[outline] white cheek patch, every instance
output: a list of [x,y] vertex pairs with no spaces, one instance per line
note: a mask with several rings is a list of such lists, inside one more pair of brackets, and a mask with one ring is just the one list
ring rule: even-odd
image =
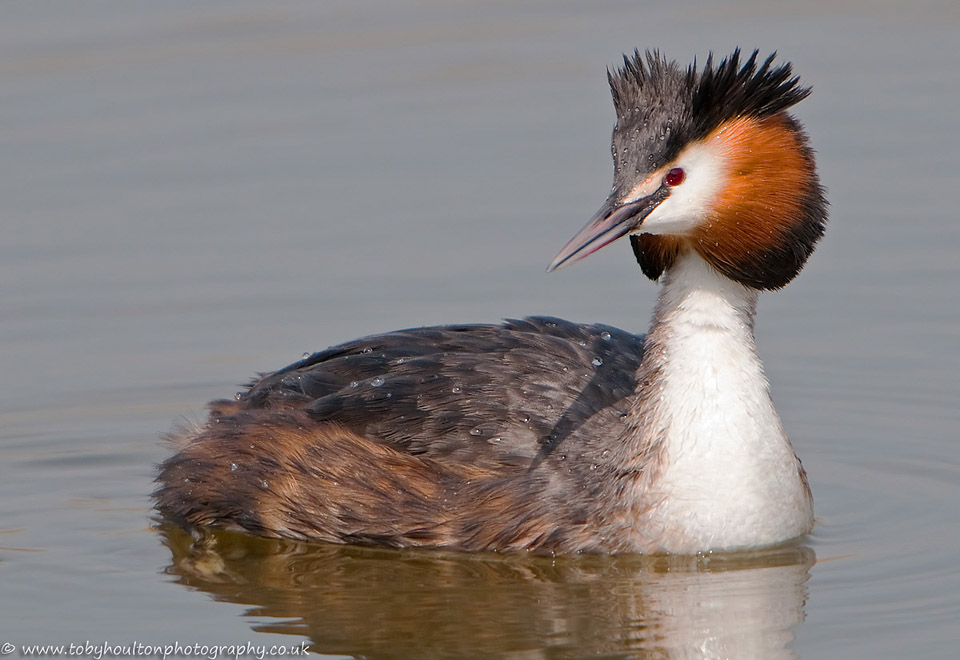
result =
[[[676,160],[671,163],[667,169],[678,167],[683,169],[685,177],[682,183],[672,188],[669,197],[652,211],[635,233],[663,234],[683,234],[690,231],[708,217],[726,181],[726,159],[716,144],[696,143],[684,150]],[[659,177],[653,182],[653,192],[660,183]],[[640,186],[652,185],[650,178]]]

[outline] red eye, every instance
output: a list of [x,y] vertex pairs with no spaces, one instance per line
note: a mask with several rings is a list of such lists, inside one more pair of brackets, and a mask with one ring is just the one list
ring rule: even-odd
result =
[[681,184],[685,178],[685,171],[681,168],[673,168],[665,175],[664,182],[667,185],[673,187]]

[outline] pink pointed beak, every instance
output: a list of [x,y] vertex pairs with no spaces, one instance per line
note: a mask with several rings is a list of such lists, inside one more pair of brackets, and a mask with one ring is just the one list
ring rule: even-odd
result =
[[600,209],[587,223],[560,251],[547,268],[548,272],[582,259],[617,239],[638,229],[646,218],[669,194],[664,187],[650,195],[626,204],[618,204],[612,195]]

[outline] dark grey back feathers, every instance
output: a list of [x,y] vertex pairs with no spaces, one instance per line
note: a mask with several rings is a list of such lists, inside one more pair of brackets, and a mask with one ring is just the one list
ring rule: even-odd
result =
[[579,452],[598,441],[611,442],[610,433],[593,436],[597,423],[619,433],[622,418],[637,390],[636,375],[643,353],[643,338],[609,326],[577,324],[555,318],[535,317],[493,325],[444,326],[412,329],[359,339],[322,351],[258,380],[235,403],[242,409],[273,408],[303,408],[318,422],[332,422],[364,436],[415,454],[492,464],[523,464],[530,467],[556,452],[562,453],[572,444]]

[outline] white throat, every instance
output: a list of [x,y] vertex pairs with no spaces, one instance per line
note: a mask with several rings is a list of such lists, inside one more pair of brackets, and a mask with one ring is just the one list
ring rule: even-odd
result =
[[646,441],[659,443],[659,468],[644,497],[649,508],[639,531],[648,541],[655,540],[660,551],[683,553],[762,546],[784,541],[806,534],[812,526],[812,501],[803,470],[788,441],[770,397],[769,388],[755,346],[752,327],[758,292],[724,277],[692,251],[679,257],[666,275],[647,343],[648,356],[644,360],[650,386],[659,392],[646,406],[641,424]]

